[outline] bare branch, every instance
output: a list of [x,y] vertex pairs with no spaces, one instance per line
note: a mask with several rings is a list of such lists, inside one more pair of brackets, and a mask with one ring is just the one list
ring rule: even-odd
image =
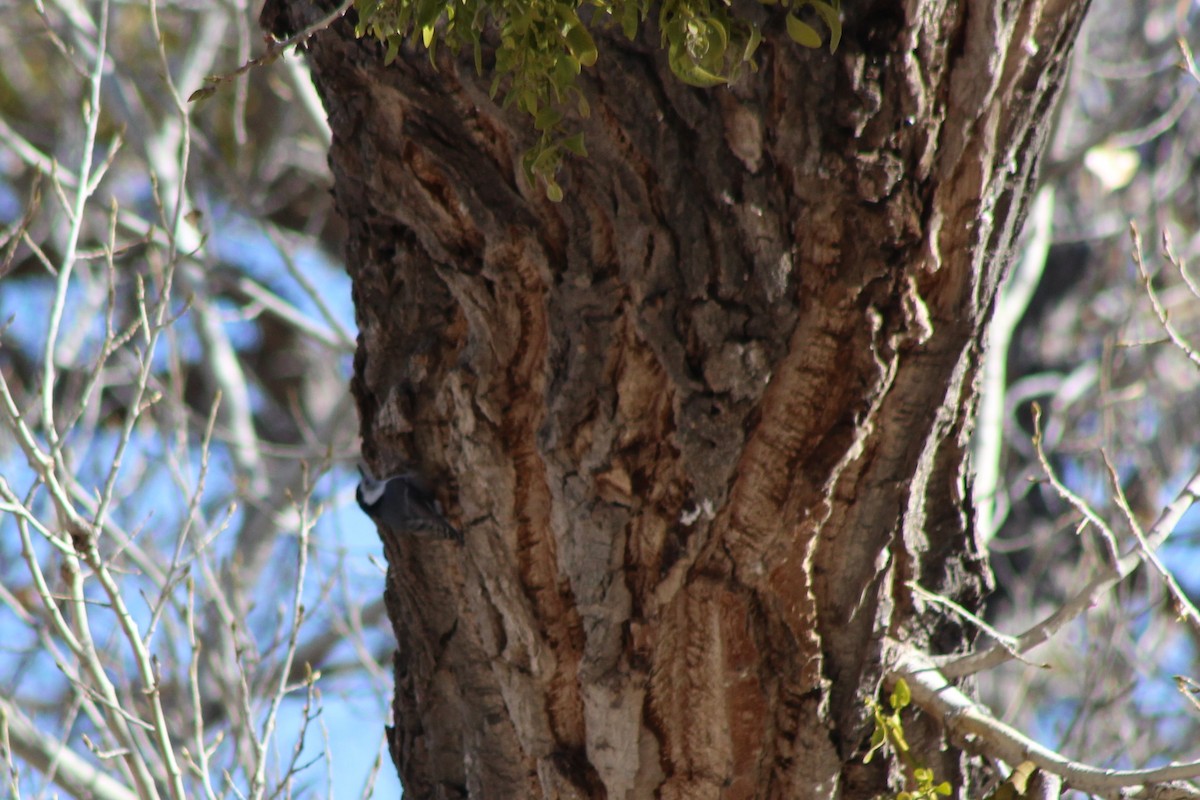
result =
[[[1142,563],[1145,553],[1158,549],[1172,533],[1183,515],[1200,497],[1200,468],[1162,512],[1143,541],[1113,563],[1104,567],[1086,586],[1046,618],[1016,638],[1015,652],[1024,653],[1046,641],[1065,625],[1092,607],[1095,601],[1131,574]],[[984,650],[958,657],[947,657],[940,667],[947,678],[954,679],[992,668],[1011,658],[1009,649],[998,644]],[[1115,536],[1107,525],[1079,498],[1062,487],[1062,489],[1097,527],[1106,532],[1105,540],[1115,543]],[[1049,474],[1048,463],[1044,463]]]
[[109,2],[101,2],[99,30],[96,37],[97,51],[89,78],[89,96],[84,109],[86,130],[76,180],[76,193],[71,210],[71,222],[61,264],[58,270],[54,299],[51,309],[45,344],[42,381],[42,416],[52,452],[56,452],[59,445],[58,433],[55,428],[53,392],[59,328],[66,306],[67,292],[75,262],[75,257],[83,227],[85,206],[95,188],[90,179],[94,151],[101,112],[101,92],[109,13]]
[[[1159,797],[1157,785],[1200,778],[1200,761],[1142,770],[1109,770],[1070,760],[1036,742],[1000,721],[954,686],[928,657],[895,642],[898,656],[897,664],[889,673],[889,685],[901,678],[907,682],[914,702],[925,711],[943,722],[951,736],[966,747],[1012,764],[1030,761],[1042,769],[1059,776],[1073,789],[1104,797]],[[1200,798],[1200,789],[1171,786],[1172,790],[1188,792],[1177,796],[1181,798]],[[1133,793],[1124,791],[1136,787]]]
[[55,782],[67,792],[78,797],[92,797],[98,800],[137,800],[137,794],[64,745],[40,732],[25,716],[4,697],[0,697],[0,736],[6,752],[15,753],[42,772],[49,774],[51,763],[57,767],[53,772]]
[[[1130,230],[1133,248],[1133,257],[1147,296],[1149,298],[1155,314],[1161,326],[1175,346],[1190,359],[1195,366],[1200,367],[1200,355],[1169,319],[1169,314],[1155,290],[1152,279],[1145,268],[1142,251],[1142,245],[1140,233],[1135,223],[1130,222]],[[1164,249],[1170,252],[1169,240],[1164,239]]]

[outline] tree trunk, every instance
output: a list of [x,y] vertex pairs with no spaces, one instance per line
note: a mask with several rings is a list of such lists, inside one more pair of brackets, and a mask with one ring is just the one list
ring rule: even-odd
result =
[[[887,666],[884,635],[939,653],[965,648],[971,635],[954,617],[913,597],[911,580],[976,609],[990,578],[974,539],[966,456],[986,321],[1018,232],[1086,0],[846,0],[841,49],[810,51],[788,42],[773,8],[755,72],[726,89],[691,89],[672,77],[653,29],[636,42],[604,37],[597,66],[582,76],[592,115],[582,123],[590,156],[565,163],[559,205],[521,178],[520,156],[533,140],[528,119],[493,102],[469,59],[408,50],[386,68],[379,45],[353,37],[353,15],[311,40],[310,59],[331,118],[336,201],[349,226],[347,259],[361,331],[354,381],[366,459],[382,474],[414,461],[465,535],[465,545],[382,532],[389,569],[386,600],[398,642],[392,754],[410,796],[497,798],[869,798],[888,789],[889,759],[861,763],[871,731],[866,706]],[[905,723],[925,762],[968,797],[966,762],[929,721]],[[296,29],[322,12],[272,0],[263,18],[277,30]]]

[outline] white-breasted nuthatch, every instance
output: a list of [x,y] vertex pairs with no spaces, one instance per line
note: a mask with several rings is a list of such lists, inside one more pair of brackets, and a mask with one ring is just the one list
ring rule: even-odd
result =
[[356,492],[357,502],[364,512],[375,522],[401,534],[435,536],[462,542],[462,534],[445,520],[439,502],[414,474],[407,472],[377,479],[361,464],[359,470],[362,477]]

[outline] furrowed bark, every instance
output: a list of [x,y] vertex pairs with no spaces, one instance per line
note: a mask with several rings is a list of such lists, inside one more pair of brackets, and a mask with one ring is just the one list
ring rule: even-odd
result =
[[[915,601],[904,582],[913,580],[976,608],[990,578],[972,531],[965,458],[986,321],[1024,213],[1085,1],[957,2],[846,3],[844,40],[836,55],[795,47],[770,23],[757,70],[728,88],[700,91],[671,76],[652,29],[638,42],[604,39],[599,64],[582,77],[592,115],[582,123],[590,156],[564,165],[560,205],[518,176],[532,125],[492,101],[468,60],[404,51],[392,66],[344,20],[311,41],[310,60],[331,118],[336,200],[350,228],[347,256],[361,333],[354,380],[366,457],[382,473],[412,459],[438,491],[467,544],[386,537],[388,610],[398,639],[393,757],[411,797],[870,798],[888,787],[886,760],[861,764],[869,729],[863,701],[878,691],[883,633],[938,654],[964,647],[968,634],[953,617]],[[940,746],[936,725],[915,723],[912,736],[937,774],[967,796],[962,755]],[[297,29],[320,11],[279,0],[263,11],[276,30]]]

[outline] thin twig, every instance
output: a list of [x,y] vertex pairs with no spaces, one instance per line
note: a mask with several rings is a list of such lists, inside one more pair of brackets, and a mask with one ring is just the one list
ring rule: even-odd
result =
[[930,601],[948,608],[970,622],[993,638],[998,645],[1006,649],[1012,658],[1016,659],[1028,665],[1044,669],[1050,668],[1048,664],[1038,664],[1024,658],[1017,649],[1019,643],[1017,638],[1003,633],[989,624],[984,620],[948,597],[932,592],[922,587],[915,581],[908,581],[905,585],[921,596]]
[[330,13],[299,32],[282,41],[273,39],[269,40],[264,54],[248,61],[233,71],[205,78],[206,86],[194,91],[188,98],[189,103],[208,98],[212,95],[223,85],[231,82],[253,69],[273,63],[289,47],[302,43],[315,34],[327,28],[343,16],[353,4],[353,0],[344,0],[341,4]]
[[[1115,565],[1106,568],[1073,597],[1036,625],[1017,637],[1016,652],[1024,653],[1046,641],[1065,625],[1085,612],[1094,605],[1097,599],[1127,577],[1142,563],[1144,552],[1156,550],[1168,539],[1182,517],[1200,497],[1200,469],[1196,470],[1187,483],[1164,509],[1146,536],[1144,546],[1140,543],[1119,559]],[[996,645],[963,656],[946,658],[940,669],[947,678],[954,679],[995,667],[1012,658],[1002,646]]]
[[[97,800],[137,800],[138,795],[129,788],[94,766],[63,743],[44,734],[12,704],[4,697],[0,695],[0,736],[6,756],[10,758],[15,753],[44,774],[50,774],[53,763],[53,781],[65,791],[76,797],[91,797]],[[12,797],[19,797],[19,789],[16,784],[16,770],[10,770]]]
[[[1163,305],[1154,287],[1153,282],[1145,267],[1142,252],[1142,245],[1140,233],[1135,223],[1131,222],[1130,227],[1133,249],[1133,258],[1147,295],[1161,327],[1178,349],[1186,355],[1196,366],[1200,368],[1200,355],[1182,335],[1170,321],[1168,311]],[[1169,241],[1164,240],[1164,248],[1169,247]]]

